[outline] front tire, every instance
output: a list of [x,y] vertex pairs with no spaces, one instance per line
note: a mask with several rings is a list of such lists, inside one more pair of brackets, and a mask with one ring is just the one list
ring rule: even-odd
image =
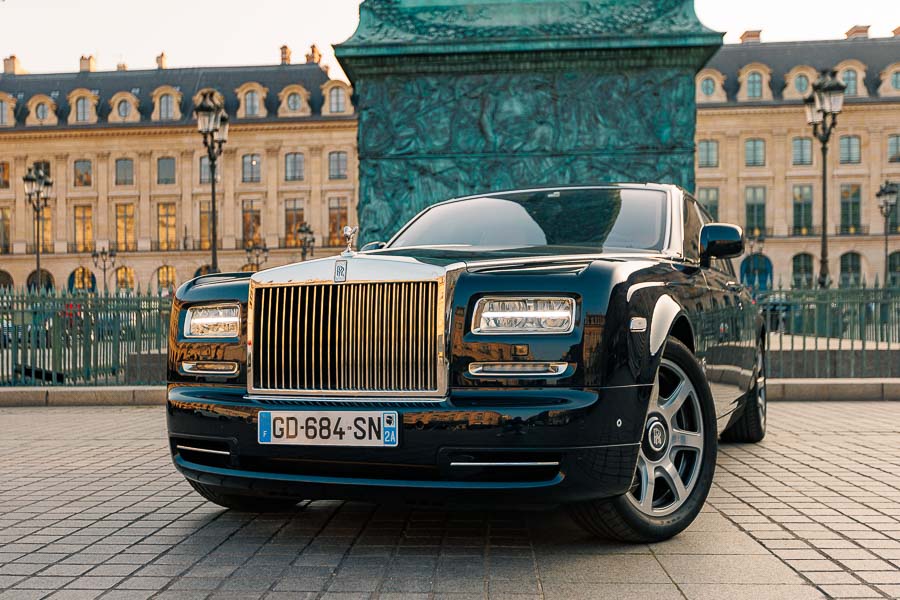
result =
[[291,511],[299,500],[281,498],[272,498],[260,496],[253,496],[230,493],[223,488],[204,484],[187,479],[192,488],[207,500],[222,507],[240,512],[262,513]]
[[717,433],[714,403],[706,380],[699,363],[687,347],[677,339],[670,337],[667,341],[653,390],[632,490],[619,497],[575,503],[567,508],[580,527],[599,537],[627,542],[644,543],[663,541],[676,535],[690,525],[700,512],[710,490],[715,469],[717,450]]

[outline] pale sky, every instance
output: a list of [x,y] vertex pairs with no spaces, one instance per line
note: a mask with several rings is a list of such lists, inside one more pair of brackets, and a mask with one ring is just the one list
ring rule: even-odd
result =
[[[118,62],[126,62],[131,69],[155,68],[155,56],[165,50],[170,67],[275,64],[279,59],[279,47],[286,42],[293,50],[293,62],[302,62],[310,43],[318,44],[334,74],[341,75],[329,46],[347,39],[357,27],[359,0],[219,0],[213,3],[191,0],[41,0],[0,0],[0,56],[17,55],[26,71],[36,73],[76,71],[81,54],[94,54],[98,70],[114,70]],[[703,23],[714,29],[727,32],[726,42],[737,42],[743,30],[763,29],[763,41],[840,39],[853,24],[871,25],[871,37],[887,37],[900,24],[900,0],[857,0],[853,2],[830,0],[695,0],[696,10]]]

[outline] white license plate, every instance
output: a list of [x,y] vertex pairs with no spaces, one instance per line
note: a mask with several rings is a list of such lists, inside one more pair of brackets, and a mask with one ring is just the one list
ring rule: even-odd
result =
[[313,411],[260,411],[258,417],[258,440],[260,444],[378,447],[398,447],[398,412],[388,411],[337,411],[333,412]]

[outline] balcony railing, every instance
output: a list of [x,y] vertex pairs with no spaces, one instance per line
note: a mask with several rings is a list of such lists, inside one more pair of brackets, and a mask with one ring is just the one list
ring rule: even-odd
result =
[[130,241],[123,242],[119,242],[111,241],[109,244],[109,250],[119,252],[133,252],[137,251],[137,243],[134,239]]
[[151,250],[156,251],[177,251],[182,249],[182,245],[174,240],[151,240]]
[[817,236],[821,235],[821,226],[812,226],[794,225],[791,229],[791,235],[801,237],[813,236]]
[[745,234],[747,238],[764,238],[773,236],[773,228],[769,227],[753,227],[747,226],[745,229]]
[[88,241],[86,242],[69,242],[67,245],[67,249],[68,253],[92,253],[95,249],[95,241]]
[[836,227],[836,233],[839,235],[869,235],[869,226],[865,225],[851,224],[853,225],[842,224]]
[[[212,245],[210,240],[195,239],[192,243],[193,250],[211,250]],[[218,240],[217,249],[223,249],[222,239]]]
[[[55,250],[53,245],[42,245],[41,249],[41,253],[46,254],[52,254]],[[36,246],[32,243],[33,244],[26,244],[26,254],[34,254],[36,250]]]

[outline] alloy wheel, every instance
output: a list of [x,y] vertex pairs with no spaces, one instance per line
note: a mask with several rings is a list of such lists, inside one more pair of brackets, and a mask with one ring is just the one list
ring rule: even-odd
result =
[[695,487],[701,467],[704,447],[704,434],[700,400],[696,389],[685,372],[672,361],[663,358],[654,386],[637,467],[636,484],[627,495],[630,502],[641,512],[649,516],[660,517],[671,514],[684,504]]

